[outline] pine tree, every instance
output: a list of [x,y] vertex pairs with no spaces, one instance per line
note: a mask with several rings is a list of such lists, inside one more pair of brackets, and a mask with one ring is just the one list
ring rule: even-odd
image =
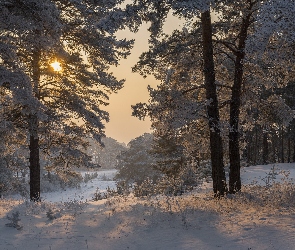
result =
[[[107,25],[111,22],[112,16],[121,15],[125,22],[125,25],[135,31],[142,22],[150,22],[151,24],[149,30],[151,33],[151,37],[150,42],[153,47],[157,47],[158,43],[157,38],[161,37],[163,25],[170,10],[177,16],[182,18],[186,18],[190,20],[201,16],[203,35],[203,60],[204,64],[203,66],[205,77],[205,86],[210,103],[208,106],[208,124],[211,135],[210,151],[211,151],[213,175],[212,174],[213,180],[214,191],[217,196],[224,195],[226,186],[223,159],[223,150],[219,127],[219,118],[218,101],[216,93],[215,76],[215,71],[213,59],[212,34],[210,11],[210,1],[203,0],[197,1],[134,1],[132,5],[127,5],[125,12],[117,12],[112,14],[111,17],[98,24],[108,31]],[[152,74],[154,69],[157,70],[152,65]],[[118,25],[122,26],[122,22]],[[218,157],[214,154],[217,153]]]
[[[233,193],[241,189],[240,170],[240,115],[243,103],[242,91],[246,84],[253,84],[248,88],[253,88],[259,78],[264,85],[273,86],[273,82],[282,72],[283,76],[280,81],[289,74],[286,69],[290,72],[291,64],[285,62],[294,60],[287,54],[277,52],[274,47],[280,50],[290,46],[294,40],[293,32],[288,32],[288,28],[293,27],[292,19],[294,3],[289,1],[254,1],[250,0],[239,2],[230,0],[226,1],[161,1],[134,1],[133,5],[127,5],[125,15],[121,13],[128,26],[136,30],[142,21],[151,22],[149,31],[151,32],[150,47],[153,52],[142,56],[140,62],[135,68],[144,74],[153,74],[163,81],[163,66],[170,67],[165,63],[159,61],[165,59],[161,56],[170,56],[160,50],[168,51],[169,44],[162,46],[158,39],[164,37],[165,41],[169,40],[162,35],[162,28],[169,10],[176,16],[184,18],[194,23],[194,26],[185,27],[188,35],[194,34],[189,30],[201,28],[207,39],[201,46],[203,50],[203,59],[205,86],[210,103],[208,106],[210,134],[217,132],[214,141],[211,145],[211,156],[213,151],[218,155],[222,150],[222,146],[220,134],[220,126],[219,109],[229,104],[229,148],[230,172],[229,191]],[[214,188],[214,193],[223,192],[220,183],[225,182],[222,160],[219,160],[219,165],[214,163],[223,157],[212,158],[213,172],[221,174],[214,174],[213,183],[218,186],[219,192]],[[174,60],[178,63],[183,57],[178,51],[188,36],[183,36],[169,53],[175,53]],[[219,105],[216,93],[216,87],[223,92],[230,90],[231,95],[229,99]],[[211,30],[209,3],[212,2],[211,9],[219,15]],[[268,75],[269,71],[264,68],[272,65],[274,70]],[[213,51],[218,64],[214,67]],[[200,17],[201,21],[191,21],[196,17]],[[289,41],[282,39],[286,33]],[[218,150],[214,151],[214,145],[219,145]],[[214,36],[213,44],[209,41]],[[142,104],[142,111],[147,108]],[[214,78],[216,74],[218,81]]]
[[149,178],[151,180],[155,180],[160,177],[158,172],[152,167],[155,163],[155,158],[150,152],[152,148],[153,140],[153,135],[146,133],[132,140],[128,144],[129,149],[120,153],[118,157],[118,163],[116,167],[119,170],[115,178],[119,180],[123,181],[129,184],[135,182],[140,185],[144,181]]
[[[108,121],[108,114],[99,107],[107,105],[108,93],[119,90],[125,81],[116,79],[108,70],[109,65],[116,65],[120,57],[126,57],[133,43],[125,40],[117,40],[115,36],[106,33],[97,29],[95,24],[109,12],[116,5],[116,1],[103,2],[97,1],[45,0],[47,1],[27,0],[17,1],[11,0],[2,4],[4,16],[3,21],[4,25],[1,30],[4,45],[12,48],[16,55],[19,64],[17,68],[28,81],[29,87],[23,88],[32,92],[33,99],[38,105],[28,105],[22,103],[23,112],[26,118],[29,137],[30,165],[30,198],[34,201],[40,201],[40,139],[48,138],[41,133],[49,133],[50,129],[58,127],[60,132],[70,138],[76,135],[80,137],[90,134],[99,142],[103,134],[103,121]],[[63,71],[55,72],[49,65],[57,59],[60,63]],[[9,62],[2,61],[7,71],[13,75],[13,71]],[[9,77],[5,81],[14,86]],[[15,86],[16,90],[20,88],[20,84]],[[8,35],[9,39],[4,38]]]
[[223,146],[222,139],[220,133],[220,124],[218,103],[216,86],[215,71],[213,52],[212,31],[211,16],[210,11],[206,11],[201,14],[202,36],[203,59],[204,63],[204,72],[206,95],[207,100],[211,103],[207,107],[208,119],[210,134],[210,147],[212,170],[213,188],[214,194],[218,197],[223,196],[227,190],[226,189],[226,182],[223,159]]
[[89,155],[93,156],[92,157],[92,161],[95,167],[99,166],[106,169],[114,169],[117,163],[117,156],[122,152],[126,150],[127,150],[127,145],[126,147],[125,143],[120,143],[114,139],[110,137],[106,137],[102,139],[104,146],[102,147],[94,140],[90,138],[89,137],[90,145],[88,148]]
[[[242,88],[249,83],[249,79],[257,77],[255,74],[259,73],[263,84],[266,85],[271,75],[275,76],[278,72],[282,72],[285,78],[286,74],[273,62],[263,62],[269,65],[274,65],[272,72],[266,71],[262,74],[263,70],[258,73],[248,67],[250,63],[252,67],[258,68],[262,67],[261,60],[252,56],[258,53],[261,57],[261,44],[265,46],[265,54],[280,60],[281,65],[288,66],[287,60],[283,59],[279,53],[272,54],[275,43],[271,40],[277,36],[278,27],[282,31],[286,29],[285,25],[286,19],[280,15],[290,15],[286,8],[286,2],[279,3],[271,1],[254,1],[250,0],[239,3],[225,0],[226,4],[221,4],[219,9],[221,24],[227,23],[228,30],[222,39],[217,39],[224,47],[221,51],[230,56],[234,64],[234,70],[232,84],[231,88],[229,132],[229,154],[230,164],[229,187],[229,192],[232,193],[241,190],[240,167],[240,147],[239,143],[240,139],[240,116],[242,101]],[[273,19],[276,15],[280,17],[276,21]],[[294,3],[289,3],[291,7]],[[236,9],[240,9],[238,14]],[[285,19],[280,22],[280,18]],[[275,77],[279,82],[279,78]],[[270,47],[273,49],[268,50]]]

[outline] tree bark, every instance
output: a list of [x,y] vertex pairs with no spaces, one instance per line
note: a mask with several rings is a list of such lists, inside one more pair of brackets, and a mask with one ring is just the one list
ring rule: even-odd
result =
[[254,164],[257,164],[259,155],[258,154],[259,150],[258,141],[258,126],[255,121],[255,137],[254,152]]
[[263,152],[262,156],[263,160],[263,164],[267,164],[268,162],[268,156],[269,152],[268,143],[268,138],[267,138],[268,136],[267,132],[264,132],[263,135]]
[[279,138],[276,134],[276,132],[274,129],[272,138],[273,150],[273,155],[274,159],[273,162],[277,162],[275,163],[279,162]]
[[[38,125],[39,121],[38,120],[37,111],[33,109],[28,117],[29,142],[29,148],[30,178],[30,200],[35,202],[40,200],[40,163],[39,148]],[[33,90],[37,99],[38,97],[38,89],[40,78],[40,67],[41,51],[37,49],[33,52],[32,60],[33,74],[32,73],[33,85]]]
[[291,161],[291,140],[290,136],[291,132],[290,126],[288,126],[288,159],[287,160],[289,164]]
[[[229,185],[229,192],[234,193],[241,190],[240,165],[240,156],[239,137],[240,139],[239,130],[239,118],[241,102],[241,91],[243,80],[243,72],[244,70],[243,61],[245,57],[245,45],[248,33],[248,29],[250,25],[251,11],[243,18],[240,32],[238,36],[238,48],[236,52],[235,67],[234,78],[234,82],[232,88],[230,107],[230,120],[229,143],[229,158],[230,162]],[[252,7],[252,5],[249,5],[249,11]]]
[[213,189],[215,197],[219,197],[224,195],[227,190],[226,186],[226,182],[223,159],[223,150],[222,139],[220,134],[218,101],[217,96],[215,78],[215,73],[213,53],[212,34],[212,27],[210,10],[201,13],[202,33],[202,40],[204,68],[205,85],[206,93],[206,99],[210,102],[207,106],[207,110],[209,122],[210,139],[210,143],[211,159],[212,169]]
[[281,163],[284,163],[284,133],[283,124],[281,127]]
[[29,157],[30,167],[30,200],[33,201],[40,201],[40,169],[39,148],[39,144],[38,131],[37,133],[38,127],[38,120],[37,115],[33,114],[29,116],[29,134],[30,140],[29,149],[30,153]]

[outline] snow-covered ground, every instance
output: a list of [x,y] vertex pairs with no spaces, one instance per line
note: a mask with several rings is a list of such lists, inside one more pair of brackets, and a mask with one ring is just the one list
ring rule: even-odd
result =
[[246,167],[241,169],[241,176],[243,185],[248,184],[252,184],[263,185],[270,184],[273,182],[281,182],[287,180],[293,182],[291,183],[295,183],[295,164],[293,163],[276,163],[278,164],[260,165],[253,167]]
[[[82,183],[80,188],[77,189],[75,188],[64,190],[62,190],[58,192],[46,193],[42,194],[42,200],[52,202],[66,202],[75,200],[76,201],[83,201],[83,202],[92,200],[97,188],[98,188],[100,192],[104,192],[106,191],[108,187],[112,189],[116,187],[115,181],[112,181],[113,178],[116,172],[116,170],[104,170],[102,171],[98,171],[98,177],[89,181],[86,183]],[[85,173],[90,173],[92,172],[84,171],[80,171],[80,172],[84,177]]]
[[[43,194],[44,201],[36,204],[20,200],[0,200],[0,250],[13,249],[30,250],[34,249],[59,250],[69,249],[74,250],[90,249],[95,250],[150,250],[186,250],[190,249],[205,250],[217,249],[236,250],[277,250],[295,249],[295,208],[294,204],[295,190],[288,189],[288,194],[269,188],[265,193],[261,192],[272,181],[288,181],[295,176],[295,164],[276,164],[273,172],[273,165],[249,167],[242,169],[243,182],[264,186],[257,188],[245,187],[242,195],[219,200],[213,199],[210,195],[202,192],[176,197],[155,197],[147,198],[121,197],[98,201],[90,201],[97,186],[103,191],[108,185],[113,185],[113,182],[101,181],[101,173],[99,178],[82,186],[81,189],[74,189],[67,192]],[[21,220],[19,223],[23,228],[19,230],[4,225],[10,221],[5,217],[19,211]],[[266,200],[270,197],[278,197],[277,201]],[[280,168],[289,172],[281,172],[275,168]],[[255,192],[250,194],[249,190]]]

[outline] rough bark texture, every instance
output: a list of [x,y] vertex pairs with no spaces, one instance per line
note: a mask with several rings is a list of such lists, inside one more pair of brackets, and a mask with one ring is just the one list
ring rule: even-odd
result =
[[29,149],[30,153],[29,157],[30,167],[30,200],[33,201],[40,201],[40,169],[39,148],[39,140],[37,131],[38,127],[38,121],[37,116],[34,114],[29,116],[29,132],[30,140]]
[[291,139],[290,137],[291,133],[291,129],[289,124],[287,132],[287,162],[290,163],[291,161]]
[[245,44],[246,42],[248,29],[250,25],[251,12],[246,15],[242,22],[241,28],[240,32],[238,36],[238,49],[236,52],[235,68],[234,77],[234,82],[232,88],[232,92],[230,106],[230,121],[229,144],[229,156],[230,162],[229,185],[229,192],[234,193],[241,190],[240,165],[240,152],[239,141],[240,137],[239,132],[239,118],[241,102],[241,89],[243,81],[243,71],[244,67],[243,65],[243,61],[245,57]]
[[284,163],[284,157],[285,159],[284,154],[284,130],[282,125],[281,127],[281,163]]
[[288,163],[292,162],[291,161],[291,140],[292,139],[288,138]]
[[[267,132],[264,132],[263,135],[263,152],[262,156],[263,160],[263,164],[267,164],[268,162],[268,156],[269,152],[268,145],[268,136]],[[258,148],[257,149],[258,151]]]
[[[30,174],[30,201],[40,201],[40,165],[39,148],[38,125],[38,117],[35,110],[28,116],[29,136],[29,148],[30,154],[29,152]],[[33,62],[32,60],[33,73],[32,77],[33,81],[33,88],[35,96],[38,98],[38,89],[40,78],[40,69],[39,65],[41,56],[41,51],[36,49],[33,53]]]
[[216,197],[223,196],[226,191],[226,182],[223,159],[223,150],[222,139],[220,134],[219,121],[219,117],[218,102],[216,90],[215,77],[215,72],[213,55],[212,32],[212,28],[210,12],[209,10],[201,14],[202,30],[202,39],[204,67],[204,71],[206,94],[206,99],[211,102],[207,106],[207,111],[209,120],[210,138],[210,145],[212,168],[213,189]]

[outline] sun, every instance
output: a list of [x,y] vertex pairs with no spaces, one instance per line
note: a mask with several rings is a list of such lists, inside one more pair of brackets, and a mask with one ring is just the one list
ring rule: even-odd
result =
[[50,64],[54,71],[58,72],[62,70],[62,68],[59,62],[56,60],[56,61]]

